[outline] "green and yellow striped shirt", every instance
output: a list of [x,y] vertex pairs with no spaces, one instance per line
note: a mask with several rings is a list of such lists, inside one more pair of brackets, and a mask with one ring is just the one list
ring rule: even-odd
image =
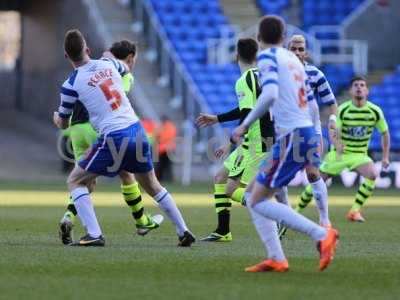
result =
[[[250,149],[256,153],[266,152],[268,149],[268,143],[272,144],[274,135],[273,121],[268,111],[266,114],[252,124],[244,137],[243,144],[242,144],[245,149]],[[240,111],[248,109],[249,111],[255,107],[258,97],[261,93],[261,89],[259,86],[257,78],[257,68],[251,68],[243,73],[240,78],[236,81],[235,90],[239,103],[239,107]],[[267,139],[271,139],[271,142]]]
[[360,107],[355,106],[351,100],[349,100],[341,104],[338,109],[338,116],[337,127],[340,133],[340,138],[341,142],[344,146],[344,152],[349,153],[358,153],[367,154],[369,144],[374,128],[376,128],[381,133],[388,131],[388,126],[382,111],[378,106],[368,101],[366,102],[364,106]]

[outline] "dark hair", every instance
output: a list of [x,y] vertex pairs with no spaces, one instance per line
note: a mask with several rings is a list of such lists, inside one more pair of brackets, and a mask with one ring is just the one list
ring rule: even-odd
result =
[[284,38],[285,28],[285,23],[281,17],[273,15],[267,15],[262,18],[259,24],[259,28],[258,35],[259,40],[267,44],[277,44],[281,42]]
[[368,84],[366,77],[359,75],[357,75],[353,77],[350,82],[350,87],[352,86],[354,82],[359,81],[363,81],[367,84],[366,85]]
[[85,46],[85,40],[81,32],[77,29],[71,29],[66,32],[64,40],[64,49],[69,58],[73,61],[76,62],[82,61],[84,53],[83,51]]
[[249,64],[253,63],[256,59],[258,48],[258,44],[254,39],[250,38],[243,38],[238,40],[237,45],[237,51],[239,60],[240,60],[248,64]]
[[116,58],[122,60],[126,59],[129,54],[133,54],[134,57],[136,54],[136,45],[135,43],[128,40],[121,40],[121,41],[113,43],[110,49],[110,51],[115,57]]

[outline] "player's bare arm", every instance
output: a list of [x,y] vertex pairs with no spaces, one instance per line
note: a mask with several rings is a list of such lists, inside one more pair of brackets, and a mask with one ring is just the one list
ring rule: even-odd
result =
[[208,114],[202,113],[200,113],[196,120],[196,125],[200,127],[200,128],[204,128],[215,124],[219,122],[218,121],[217,115]]
[[56,128],[63,129],[67,129],[69,126],[69,118],[62,118],[60,117],[58,112],[54,112],[53,117],[53,123],[58,127]]
[[382,148],[382,168],[385,169],[389,166],[390,161],[389,157],[390,151],[390,136],[389,131],[387,131],[382,134],[381,142]]

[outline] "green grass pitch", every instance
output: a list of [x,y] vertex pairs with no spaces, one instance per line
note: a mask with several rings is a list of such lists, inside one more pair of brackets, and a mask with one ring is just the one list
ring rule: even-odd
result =
[[[133,221],[116,188],[96,192],[93,197],[99,219],[106,237],[106,248],[74,248],[61,245],[57,236],[57,223],[62,214],[67,195],[65,191],[30,187],[21,192],[5,184],[0,191],[0,299],[258,299],[398,299],[400,292],[400,234],[399,217],[400,199],[392,196],[373,196],[365,212],[366,224],[349,224],[344,217],[352,200],[351,196],[332,196],[330,210],[332,220],[340,231],[341,237],[336,256],[331,266],[324,272],[317,271],[318,261],[315,245],[308,237],[289,231],[283,243],[290,265],[290,272],[283,274],[270,273],[246,274],[243,268],[264,258],[265,253],[245,209],[239,206],[232,207],[232,231],[235,241],[226,244],[196,243],[189,249],[176,248],[177,239],[172,226],[167,219],[158,230],[145,237],[135,236]],[[215,215],[210,194],[194,192],[190,193],[174,193],[191,230],[200,238],[215,228]],[[147,197],[145,203],[148,212],[155,213],[160,211]],[[315,219],[315,208],[309,208],[305,214]],[[75,237],[83,233],[78,224]]]

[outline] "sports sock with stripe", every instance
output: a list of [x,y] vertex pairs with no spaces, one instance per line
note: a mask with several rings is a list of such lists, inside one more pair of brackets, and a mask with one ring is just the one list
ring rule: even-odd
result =
[[361,184],[356,194],[355,201],[351,209],[353,211],[359,211],[361,208],[372,194],[375,187],[375,181],[367,178],[365,178],[364,182]]
[[308,184],[305,188],[301,194],[299,201],[296,206],[296,208],[295,210],[299,212],[300,211],[304,209],[311,201],[313,197],[313,193],[312,186],[311,184]]
[[232,192],[231,200],[232,200],[241,204],[243,201],[244,196],[246,188],[242,187],[238,187],[240,188],[235,189],[233,193]]
[[266,218],[272,219],[276,222],[282,222],[284,226],[285,226],[308,235],[316,241],[319,241],[325,239],[327,234],[327,230],[298,213],[290,207],[286,205],[276,202],[265,199],[254,205],[253,204],[253,209],[258,213]]
[[250,213],[253,223],[259,236],[267,251],[267,257],[274,260],[281,261],[286,259],[278,236],[277,229],[277,225],[275,221],[271,219],[265,217],[256,212],[250,205],[248,209]]
[[143,203],[139,186],[137,182],[135,182],[129,185],[121,185],[121,191],[123,195],[123,197],[127,205],[131,208],[132,212],[132,215],[138,225],[144,225],[148,223],[148,219],[146,215],[144,214],[144,210]]
[[313,195],[315,199],[319,214],[319,220],[321,225],[329,225],[331,224],[329,219],[328,204],[328,194],[326,185],[323,179],[321,178],[320,178],[316,181],[311,183],[313,192]]
[[103,234],[102,233],[98,222],[96,216],[93,205],[91,201],[88,189],[85,187],[78,187],[71,191],[71,196],[74,201],[74,204],[77,211],[80,219],[83,225],[86,229],[88,234],[92,237],[96,238]]
[[169,218],[174,224],[176,228],[176,231],[179,236],[183,236],[184,232],[189,230],[188,229],[184,220],[175,202],[172,197],[169,193],[164,187],[158,194],[153,197],[159,206],[166,214]]
[[224,235],[230,232],[230,209],[232,204],[230,200],[226,194],[226,184],[214,184],[214,191],[215,207],[218,218],[218,223],[216,231],[219,234]]

